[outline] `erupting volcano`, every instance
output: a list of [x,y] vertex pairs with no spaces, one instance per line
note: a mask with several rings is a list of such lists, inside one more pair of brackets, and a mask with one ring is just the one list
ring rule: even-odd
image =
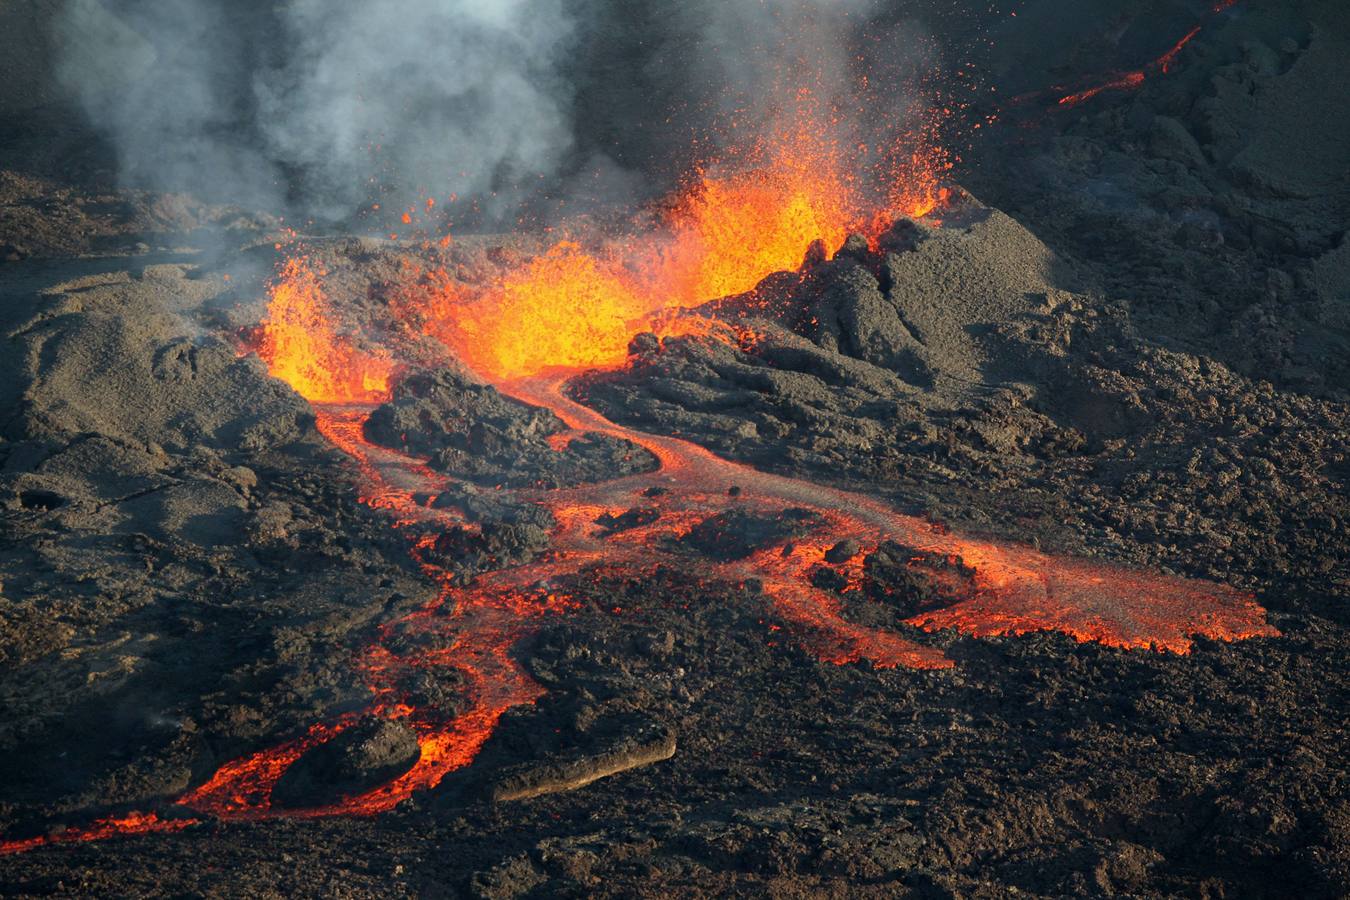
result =
[[[622,365],[631,336],[646,329],[663,336],[703,332],[719,324],[705,318],[680,316],[678,311],[752,289],[766,274],[798,268],[809,244],[821,239],[833,252],[850,233],[864,232],[874,239],[900,217],[921,217],[934,210],[945,192],[939,181],[949,163],[937,147],[929,145],[900,162],[895,149],[844,148],[805,112],[801,123],[772,140],[698,168],[688,189],[668,202],[663,221],[653,232],[594,240],[592,250],[576,240],[559,241],[544,254],[526,260],[485,289],[467,290],[440,272],[428,273],[429,283],[415,304],[426,329],[483,376],[498,381],[551,371]],[[810,93],[802,93],[797,101],[812,108]],[[876,167],[885,167],[887,179],[876,175]]]
[[[426,577],[441,585],[434,599],[414,613],[384,624],[356,664],[370,691],[369,708],[315,723],[304,735],[227,763],[165,811],[127,814],[47,837],[5,843],[5,851],[125,833],[179,830],[205,816],[227,820],[380,814],[471,763],[506,711],[544,694],[515,658],[515,649],[545,618],[565,616],[579,604],[575,586],[597,577],[641,580],[662,566],[694,566],[702,582],[748,585],[765,598],[794,641],[825,663],[942,671],[956,663],[918,634],[948,628],[979,637],[1051,631],[1120,648],[1187,654],[1196,635],[1223,641],[1278,634],[1249,595],[1217,584],[1152,574],[954,533],[938,524],[898,512],[882,501],[730,462],[691,442],[619,425],[567,395],[568,380],[588,370],[624,367],[638,334],[726,341],[753,353],[755,333],[697,309],[710,301],[744,293],[755,306],[756,286],[775,273],[796,271],[810,254],[834,253],[855,233],[874,249],[914,219],[947,215],[943,155],[932,147],[899,165],[888,155],[891,181],[881,192],[865,190],[844,166],[857,161],[801,127],[739,159],[701,169],[655,229],[628,236],[561,240],[535,257],[516,259],[495,281],[466,286],[442,269],[410,270],[392,309],[505,397],[553,413],[566,427],[547,438],[556,453],[600,436],[651,455],[652,470],[570,486],[509,487],[515,502],[543,510],[552,524],[545,548],[530,561],[502,563],[465,583],[445,564],[478,530],[453,503],[430,502],[455,485],[415,456],[372,443],[368,419],[408,367],[374,337],[340,331],[341,299],[326,294],[323,273],[299,251],[281,264],[255,345],[271,371],[312,403],[320,432],[355,463],[362,503],[386,512]],[[274,794],[296,762],[369,717],[408,725],[416,735],[417,751],[404,772],[318,805],[279,804]],[[840,598],[875,588],[871,561],[884,546],[900,553],[912,576],[934,592],[898,614],[900,629],[855,624],[845,615]],[[465,702],[453,711],[417,704],[405,687],[410,674],[444,668],[463,675]],[[709,551],[690,560],[690,545]]]
[[1335,0],[1056,0],[1005,4],[863,0],[698,0],[662,6],[599,0],[80,1],[0,17],[0,201],[0,621],[0,894],[597,897],[1343,895],[1350,880],[1342,722],[1350,690],[1344,588],[1350,581],[1348,121],[1350,8]]

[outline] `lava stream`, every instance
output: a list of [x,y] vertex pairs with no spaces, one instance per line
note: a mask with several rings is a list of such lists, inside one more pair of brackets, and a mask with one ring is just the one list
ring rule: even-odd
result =
[[[1169,74],[1182,50],[1201,32],[1203,25],[1195,25],[1166,52],[1141,68],[1117,74],[1106,81],[1060,97],[1057,101],[1059,105],[1067,107],[1078,106],[1106,92],[1138,89],[1147,79],[1159,74]],[[1210,10],[1210,15],[1218,15],[1236,6],[1239,0],[1216,0]]]
[[[618,511],[626,510],[646,487],[696,488],[699,497],[718,497],[766,513],[801,507],[818,513],[829,525],[813,538],[817,553],[787,567],[776,547],[759,552],[746,567],[754,577],[764,578],[765,592],[779,602],[779,612],[791,621],[832,632],[834,640],[844,640],[849,629],[834,611],[837,603],[825,591],[802,592],[807,569],[821,562],[825,549],[844,537],[872,547],[889,540],[934,557],[953,558],[974,571],[975,590],[967,597],[953,597],[942,609],[912,617],[907,623],[931,630],[951,628],[982,637],[1054,629],[1077,639],[1132,649],[1156,648],[1185,654],[1192,648],[1194,634],[1224,641],[1279,633],[1265,622],[1264,611],[1249,595],[1218,583],[1156,575],[1097,561],[1051,556],[1028,547],[963,537],[917,517],[903,515],[873,498],[768,473],[722,459],[701,447],[674,438],[655,436],[622,427],[563,395],[564,377],[512,381],[501,386],[502,391],[523,401],[553,409],[572,429],[604,433],[637,443],[661,460],[660,471],[572,491],[593,504],[602,496]],[[925,647],[924,668],[950,665]],[[859,647],[883,639],[873,634],[853,636]],[[725,498],[732,487],[740,489],[734,502]],[[810,540],[793,542],[800,546],[812,545]]]
[[[841,538],[852,538],[865,550],[893,540],[916,552],[912,565],[922,568],[929,557],[948,558],[973,573],[973,589],[905,622],[930,631],[949,627],[980,637],[1048,630],[1117,647],[1190,651],[1193,634],[1226,640],[1277,634],[1251,597],[1218,584],[1145,573],[1088,560],[1053,557],[1030,548],[964,537],[868,497],[761,471],[723,459],[692,443],[622,427],[563,394],[569,372],[500,383],[503,394],[553,410],[574,433],[595,432],[630,441],[651,452],[660,463],[656,471],[568,489],[521,491],[520,498],[548,507],[557,522],[548,553],[528,564],[479,576],[469,587],[460,587],[424,552],[434,539],[425,529],[464,526],[458,514],[421,505],[413,498],[445,487],[445,480],[419,460],[370,444],[360,429],[370,406],[316,405],[318,429],[357,465],[361,501],[390,515],[396,528],[408,529],[414,558],[441,589],[423,608],[384,625],[357,661],[372,696],[369,713],[407,721],[417,734],[420,756],[408,771],[386,783],[310,808],[278,808],[271,798],[279,779],[306,753],[352,726],[355,713],[318,723],[302,736],[226,763],[212,777],[174,802],[171,814],[130,813],[51,835],[0,843],[0,852],[19,852],[47,844],[102,839],[112,835],[181,830],[207,816],[228,821],[376,814],[393,808],[418,791],[436,787],[448,773],[471,763],[507,709],[536,700],[543,692],[512,656],[512,648],[544,616],[565,614],[579,604],[551,589],[562,578],[597,571],[638,578],[675,552],[667,540],[732,507],[768,517],[806,509],[816,518],[809,535],[756,548],[742,560],[707,561],[704,576],[713,581],[757,584],[802,646],[833,665],[868,660],[877,668],[944,669],[954,664],[942,651],[889,630],[859,626],[843,616],[841,595],[814,587],[809,576]],[[401,673],[436,666],[453,667],[465,676],[465,707],[454,717],[416,706],[398,687]],[[644,505],[656,511],[646,524],[609,534],[596,520]],[[861,552],[839,567],[850,587],[862,584]],[[410,635],[431,646],[400,655],[389,646]]]
[[[893,630],[861,626],[845,617],[844,594],[864,585],[863,557],[888,541],[910,549],[914,569],[931,570],[943,559],[969,573],[968,586],[903,622],[910,629],[953,629],[980,637],[1046,630],[1122,648],[1151,648],[1187,653],[1196,634],[1222,640],[1277,634],[1251,596],[1217,584],[1149,574],[1088,560],[1053,557],[1030,548],[961,536],[865,496],[763,472],[718,457],[697,445],[620,426],[563,394],[567,378],[588,368],[623,365],[630,337],[676,308],[750,288],[771,272],[795,267],[817,237],[834,250],[852,230],[876,236],[900,215],[925,215],[940,199],[941,156],[915,156],[912,177],[896,178],[885,207],[875,210],[850,178],[837,145],[799,128],[755,171],[700,175],[699,187],[682,198],[660,241],[648,235],[591,252],[567,240],[511,272],[481,295],[468,295],[445,273],[429,273],[410,307],[423,328],[509,397],[553,410],[574,433],[602,433],[646,448],[660,463],[655,471],[562,490],[522,490],[518,498],[547,508],[556,523],[547,552],[526,564],[478,576],[469,586],[458,585],[433,553],[439,532],[469,527],[462,515],[417,502],[446,488],[446,478],[417,459],[373,445],[362,434],[371,405],[386,398],[395,367],[382,350],[364,351],[333,329],[316,273],[300,258],[288,261],[276,286],[258,348],[272,370],[314,404],[319,431],[356,464],[361,502],[388,515],[393,527],[406,534],[413,558],[439,589],[423,607],[381,626],[355,663],[371,694],[366,713],[407,722],[416,735],[420,755],[404,773],[383,783],[302,809],[277,807],[272,792],[301,757],[355,725],[356,713],[316,723],[305,734],[225,763],[208,780],[157,812],[134,812],[43,836],[0,843],[0,853],[126,834],[181,830],[208,817],[228,821],[376,814],[390,809],[472,762],[507,710],[543,696],[512,651],[546,617],[565,615],[581,604],[557,586],[602,574],[639,580],[661,564],[688,565],[695,556],[679,542],[715,516],[737,512],[770,519],[805,514],[798,536],[767,541],[732,559],[697,559],[700,576],[714,582],[757,586],[800,645],[828,664],[870,661],[876,668],[946,669],[955,665],[941,650]],[[455,714],[414,703],[404,678],[431,669],[454,669],[462,676],[462,706]],[[666,318],[667,333],[717,334],[724,325],[691,316]],[[600,523],[642,507],[651,514],[617,533]],[[831,566],[844,591],[814,587],[812,574]],[[830,562],[826,553],[846,538],[858,543],[852,559]],[[1168,68],[1184,41],[1157,65]],[[569,435],[556,435],[550,443],[563,450]]]
[[[228,821],[375,814],[391,809],[418,791],[436,787],[448,773],[471,763],[508,708],[536,700],[542,693],[510,652],[541,616],[565,613],[577,604],[548,590],[559,578],[598,569],[636,577],[651,569],[664,551],[660,536],[685,533],[691,525],[735,505],[768,516],[799,508],[815,513],[820,524],[805,538],[757,548],[746,559],[708,563],[707,577],[732,582],[756,581],[802,645],[830,664],[867,660],[879,668],[943,669],[954,665],[941,651],[888,630],[859,626],[843,617],[840,596],[811,586],[807,578],[833,544],[847,536],[870,548],[890,539],[921,552],[951,557],[974,572],[975,591],[938,610],[911,618],[907,623],[931,630],[950,627],[979,636],[1057,629],[1075,638],[1129,648],[1152,647],[1186,653],[1194,633],[1222,640],[1277,634],[1250,597],[1217,584],[1146,574],[1106,564],[1053,557],[1028,548],[966,538],[863,496],[771,474],[725,460],[694,444],[625,428],[564,396],[567,373],[501,384],[504,394],[551,409],[576,432],[600,432],[637,443],[661,461],[657,471],[564,490],[522,492],[522,498],[546,505],[558,522],[548,554],[529,564],[480,576],[468,587],[455,587],[445,571],[424,557],[426,538],[410,542],[423,571],[441,582],[440,592],[424,608],[384,625],[358,662],[372,693],[371,712],[408,721],[416,732],[421,755],[408,771],[387,783],[307,809],[277,808],[271,798],[277,782],[302,755],[351,726],[355,714],[315,724],[305,735],[225,764],[210,779],[175,801],[176,818],[137,812],[53,835],[0,843],[0,852],[18,852],[46,844],[99,839],[118,834],[180,830],[206,816]],[[366,442],[359,427],[370,407],[318,406],[319,429],[357,464],[364,502],[391,515],[397,528],[462,524],[454,514],[418,505],[412,498],[444,482],[421,462]],[[453,718],[412,705],[397,687],[399,673],[421,666],[452,666],[467,676],[466,707]],[[659,513],[645,525],[608,535],[595,521],[605,513],[618,515],[645,502]],[[409,634],[438,639],[444,647],[402,656],[388,649],[391,639]],[[863,580],[856,559],[845,565],[851,584]]]

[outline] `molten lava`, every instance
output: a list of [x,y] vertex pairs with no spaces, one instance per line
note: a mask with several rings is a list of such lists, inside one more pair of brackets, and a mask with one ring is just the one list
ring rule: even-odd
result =
[[[1137,89],[1149,78],[1157,74],[1170,74],[1179,54],[1202,30],[1202,25],[1195,25],[1165,53],[1142,68],[1118,74],[1106,82],[1060,97],[1058,103],[1062,106],[1077,106],[1105,92]],[[1211,14],[1217,15],[1235,6],[1239,0],[1217,0],[1211,8]]]
[[671,202],[661,229],[622,239],[609,239],[588,250],[578,241],[564,241],[483,289],[469,291],[442,273],[431,273],[427,287],[413,300],[429,334],[441,340],[482,376],[498,381],[564,369],[613,368],[625,363],[630,337],[643,330],[663,336],[725,332],[727,327],[707,319],[674,314],[718,298],[747,291],[772,272],[797,270],[811,242],[821,238],[832,251],[852,232],[877,237],[901,217],[920,217],[934,210],[945,195],[939,181],[948,163],[936,147],[925,143],[898,163],[887,163],[890,178],[878,186],[849,175],[861,149],[846,151],[816,128],[795,127],[769,147],[757,147],[733,164],[705,165],[689,188]]
[[71,827],[45,835],[9,841],[0,841],[0,854],[19,853],[45,846],[95,841],[117,836],[171,832],[180,831],[198,823],[195,818],[163,819],[155,813],[130,812],[125,815],[97,819],[84,826]]
[[298,393],[314,403],[377,402],[387,395],[393,364],[385,357],[360,351],[334,330],[319,276],[304,257],[294,257],[286,261],[273,286],[267,315],[263,323],[259,352],[268,362],[271,374],[287,382]]
[[487,295],[468,297],[444,279],[437,278],[444,291],[424,296],[427,332],[459,350],[459,356],[475,370],[501,378],[517,377],[550,368],[579,370],[616,367],[624,362],[631,335],[649,329],[665,335],[703,333],[710,327],[705,320],[669,318],[663,324],[655,314],[661,310],[643,296],[634,280],[615,262],[584,251],[579,244],[565,240],[502,278]]
[[[569,614],[581,604],[548,585],[607,574],[642,580],[659,565],[693,567],[711,583],[755,585],[799,644],[829,664],[869,661],[878,668],[947,669],[955,664],[940,649],[921,642],[922,629],[952,628],[978,636],[1051,630],[1117,647],[1189,651],[1193,634],[1224,640],[1278,634],[1249,596],[1218,584],[1145,574],[1102,563],[1053,557],[1032,549],[959,536],[867,497],[767,473],[725,460],[694,444],[621,427],[562,393],[567,377],[583,369],[621,365],[636,332],[719,334],[726,326],[680,311],[752,287],[773,271],[796,270],[811,242],[821,238],[833,250],[854,230],[876,237],[900,216],[922,216],[940,203],[941,154],[917,153],[878,192],[848,175],[857,160],[809,129],[796,129],[744,168],[708,166],[673,204],[659,232],[586,246],[566,240],[480,290],[468,291],[444,273],[426,273],[409,295],[422,327],[508,396],[550,409],[572,430],[551,442],[560,452],[579,433],[598,433],[633,442],[660,461],[656,471],[563,490],[522,490],[519,497],[547,508],[556,522],[547,555],[458,585],[431,553],[441,532],[467,527],[460,514],[419,504],[448,486],[425,462],[369,444],[361,430],[369,411],[387,395],[394,363],[337,332],[317,274],[303,257],[287,261],[274,287],[258,350],[273,372],[314,404],[319,431],[356,463],[362,503],[386,512],[437,593],[423,608],[383,625],[357,662],[371,699],[363,714],[407,721],[421,750],[410,769],[387,782],[301,809],[276,807],[271,796],[279,780],[305,753],[352,727],[361,716],[351,712],[315,724],[302,735],[223,764],[209,779],[173,802],[174,817],[135,811],[51,836],[0,843],[0,852],[17,852],[48,844],[185,828],[208,816],[227,821],[381,813],[472,762],[507,710],[544,694],[512,656],[513,647],[547,617]],[[915,550],[914,566],[942,557],[970,572],[968,591],[891,628],[870,628],[847,620],[844,598],[866,586],[861,556],[830,564],[826,551],[846,537],[869,549],[891,540]],[[767,541],[735,559],[698,558],[679,542],[703,522],[734,509],[761,519],[806,514],[806,535]],[[454,712],[419,706],[407,686],[414,674],[449,669],[462,675],[462,706]],[[811,573],[832,565],[839,591],[814,586]],[[605,526],[641,507],[630,527],[616,531]]]

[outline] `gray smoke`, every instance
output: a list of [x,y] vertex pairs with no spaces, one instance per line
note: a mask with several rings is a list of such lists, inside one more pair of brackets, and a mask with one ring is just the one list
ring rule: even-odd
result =
[[[880,4],[877,0],[749,0],[745,2],[713,3],[697,11],[694,23],[701,36],[696,57],[710,82],[720,88],[719,107],[724,111],[768,117],[780,115],[780,105],[791,100],[794,89],[808,87],[823,94],[826,102],[848,92],[857,36]],[[684,15],[693,12],[686,6]]]
[[111,137],[129,185],[193,191],[207,197],[331,218],[343,217],[375,197],[391,208],[454,192],[490,203],[509,204],[514,187],[554,169],[570,147],[569,88],[557,72],[557,63],[575,34],[562,0],[293,0],[280,4],[241,0],[68,0],[56,23],[61,73],[85,106],[94,124]]
[[687,169],[689,164],[767,136],[794,120],[800,101],[798,90],[809,87],[816,110],[843,144],[875,143],[913,115],[915,75],[933,63],[933,43],[911,17],[924,3],[901,4],[893,0],[694,0],[662,5],[636,5],[620,0],[594,0],[605,39],[587,43],[576,107],[582,136],[593,135],[627,167],[654,167],[668,176]]
[[[189,191],[207,199],[329,220],[347,220],[376,201],[390,214],[430,196],[442,204],[451,193],[501,225],[532,204],[553,214],[657,193],[696,154],[716,149],[728,122],[736,121],[735,142],[766,131],[793,108],[795,88],[810,84],[822,102],[846,105],[858,86],[859,37],[868,33],[867,53],[891,60],[913,57],[912,47],[886,40],[892,25],[877,20],[881,0],[695,0],[666,4],[637,4],[621,0],[64,0],[55,28],[60,70],[98,128],[112,138],[127,185]],[[388,218],[366,219],[372,229]]]
[[331,195],[353,199],[364,175],[427,197],[448,190],[483,197],[535,174],[551,172],[571,143],[567,90],[555,70],[559,54],[571,36],[571,22],[557,0],[298,0],[288,8],[284,21],[293,46],[290,57],[258,78],[259,115],[268,147],[280,160],[321,176],[320,188]]

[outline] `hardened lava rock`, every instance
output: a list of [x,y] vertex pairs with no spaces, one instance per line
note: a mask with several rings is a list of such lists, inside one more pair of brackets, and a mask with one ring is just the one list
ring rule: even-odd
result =
[[870,592],[883,602],[894,607],[899,616],[906,617],[967,598],[975,592],[974,571],[958,559],[914,548],[888,540],[865,558],[864,572]]
[[432,466],[453,476],[491,487],[560,486],[591,482],[654,469],[657,464],[653,455],[631,443],[595,433],[565,436],[566,425],[552,412],[505,396],[496,389],[448,369],[414,373],[397,385],[390,401],[374,410],[365,426],[365,436],[377,444],[428,458]]
[[680,540],[680,544],[713,560],[728,561],[746,558],[758,550],[787,539],[804,535],[820,524],[820,517],[808,509],[792,508],[775,515],[764,515],[738,509],[733,509],[710,516],[694,526]]
[[301,756],[279,780],[272,794],[273,802],[283,807],[300,808],[322,805],[377,785],[404,772],[416,762],[420,753],[415,732],[405,723],[369,716]]

